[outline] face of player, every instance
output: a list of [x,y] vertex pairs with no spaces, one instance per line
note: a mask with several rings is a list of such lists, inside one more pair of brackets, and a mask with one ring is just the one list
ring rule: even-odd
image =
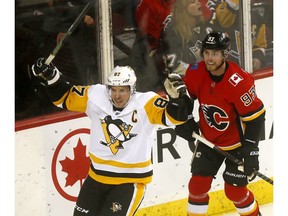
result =
[[192,16],[201,16],[202,14],[202,9],[201,4],[199,0],[188,0],[187,5],[187,9],[188,13]]
[[225,64],[223,64],[223,61],[225,61],[225,59],[221,50],[210,50],[206,49],[203,51],[203,55],[204,61],[206,65],[206,69],[213,75],[218,76],[222,75],[225,71]]
[[127,104],[128,100],[129,101],[131,93],[130,90],[130,86],[111,86],[110,90],[111,98],[112,100],[114,105],[118,108],[124,108]]

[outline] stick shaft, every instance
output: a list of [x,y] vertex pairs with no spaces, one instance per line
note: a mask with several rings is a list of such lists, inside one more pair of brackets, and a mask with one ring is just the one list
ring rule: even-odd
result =
[[[194,132],[193,132],[192,136],[196,139],[200,141],[204,144],[213,149],[227,158],[235,163],[239,166],[243,166],[244,165],[243,162],[236,158],[232,155],[225,151],[224,151],[209,141],[207,140],[203,137]],[[273,185],[273,180],[263,174],[258,171],[254,171],[253,174],[254,174],[261,178],[267,182]]]
[[56,46],[52,52],[48,57],[45,62],[46,65],[49,65],[55,57],[63,45],[67,40],[79,24],[81,22],[85,15],[91,7],[94,4],[92,3],[96,0],[89,0],[89,1],[78,16],[69,28],[67,32],[66,32],[64,36]]

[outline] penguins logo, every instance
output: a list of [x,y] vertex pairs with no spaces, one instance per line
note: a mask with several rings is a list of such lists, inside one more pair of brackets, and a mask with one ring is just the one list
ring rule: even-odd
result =
[[201,106],[203,111],[204,116],[207,123],[210,127],[213,127],[220,131],[224,131],[229,125],[229,120],[228,116],[225,112],[225,111],[218,107],[213,105],[202,104]]
[[113,212],[121,211],[122,209],[121,203],[120,205],[118,202],[114,202],[113,201],[112,206],[111,208]]
[[105,136],[106,142],[101,140],[100,139],[100,143],[110,148],[111,152],[115,155],[119,150],[120,149],[124,149],[122,143],[127,141],[136,136],[138,134],[134,134],[130,133],[132,127],[131,125],[126,123],[119,119],[113,120],[111,116],[106,116],[104,119],[100,119],[102,128]]

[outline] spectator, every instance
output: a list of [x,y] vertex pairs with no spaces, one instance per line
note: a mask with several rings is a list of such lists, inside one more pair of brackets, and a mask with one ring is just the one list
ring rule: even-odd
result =
[[[54,61],[62,70],[66,72],[66,75],[73,79],[74,82],[78,82],[80,84],[90,84],[98,80],[96,68],[96,46],[95,9],[93,6],[84,17],[82,22],[78,25],[58,54],[57,58]],[[50,0],[48,3],[50,7],[50,10],[43,25],[43,30],[55,37],[55,45],[60,42],[71,25],[75,20],[86,5],[89,0],[74,0],[70,1],[66,0]],[[66,58],[64,62],[62,58]]]
[[[15,1],[15,20],[16,18],[15,27],[15,119],[16,121],[54,112],[60,110],[51,103],[47,100],[48,98],[44,88],[30,76],[30,69],[37,56],[46,54],[47,50],[51,51],[53,47],[49,47],[51,39],[47,33],[43,31],[42,27],[47,14],[47,2],[38,2],[35,4],[27,6],[27,2],[19,1]],[[55,48],[55,41],[53,41],[54,46]]]
[[202,6],[200,0],[177,0],[174,5],[173,10],[172,17],[172,21],[167,30],[163,32],[163,36],[159,47],[156,52],[155,61],[159,71],[174,72],[184,75],[187,68],[188,64],[194,64],[201,60],[200,51],[202,40],[203,37],[212,30],[210,26],[206,22],[202,12]]
[[267,66],[265,67],[273,66],[273,0],[255,0],[251,1],[251,9],[254,13],[258,13],[266,27],[266,34],[267,48],[265,51],[265,61],[263,67]]
[[[211,29],[206,24],[206,20],[202,12],[202,2],[198,0],[188,1],[190,0],[179,0],[175,1],[162,1],[161,5],[159,1],[140,1],[136,15],[137,22],[142,33],[148,37],[149,56],[153,58],[148,62],[156,68],[153,70],[149,70],[150,74],[153,72],[155,73],[148,77],[154,76],[158,81],[156,85],[161,86],[161,84],[165,78],[167,72],[176,72],[183,75],[189,63],[194,63],[200,60],[199,47],[201,44],[201,40]],[[162,18],[154,14],[162,11]],[[142,18],[146,16],[146,19]]]
[[136,71],[137,75],[137,86],[140,91],[154,90],[155,91],[162,90],[161,78],[154,63],[154,59],[150,57],[155,54],[156,49],[158,48],[162,33],[168,26],[171,20],[172,7],[175,0],[132,0],[132,5],[134,13],[136,28],[139,30],[136,34],[136,39],[132,51],[131,57],[129,60],[129,65]]
[[[231,37],[231,46],[230,55],[229,59],[241,65],[241,52],[242,46],[240,42],[241,41],[241,37],[240,33],[241,29],[241,24],[240,9],[239,0],[227,0],[223,1],[219,0],[208,0],[207,4],[209,7],[215,14],[212,18],[211,23],[213,23],[213,29],[227,32]],[[267,48],[266,33],[266,26],[263,20],[259,14],[252,10],[251,13],[251,30],[253,58],[253,70],[257,70],[261,68],[265,65],[265,49]]]
[[138,3],[135,9],[135,17],[136,23],[143,37],[147,39],[149,47],[149,51],[150,55],[153,55],[153,52],[158,48],[160,39],[162,32],[166,30],[171,21],[171,13],[173,5],[176,0],[138,0]]

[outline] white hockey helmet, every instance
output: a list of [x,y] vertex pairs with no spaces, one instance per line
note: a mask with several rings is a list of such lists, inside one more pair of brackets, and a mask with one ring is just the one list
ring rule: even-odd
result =
[[109,92],[109,90],[111,86],[130,86],[131,95],[135,93],[136,91],[136,83],[137,79],[134,70],[129,66],[116,66],[107,77],[107,88]]

